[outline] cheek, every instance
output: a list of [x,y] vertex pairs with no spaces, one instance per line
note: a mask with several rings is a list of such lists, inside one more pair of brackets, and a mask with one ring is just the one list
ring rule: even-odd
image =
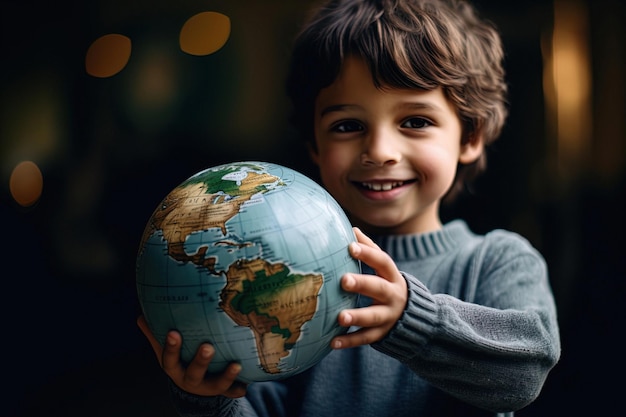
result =
[[325,187],[331,194],[335,194],[338,190],[338,187],[341,182],[341,179],[349,169],[350,165],[350,158],[345,152],[338,148],[326,148],[319,149],[317,159],[317,163],[319,170],[321,179]]
[[330,146],[325,146],[318,149],[317,163],[321,172],[326,172],[330,174],[336,173],[335,175],[349,167],[351,159],[350,154],[344,147]]
[[455,177],[458,163],[457,158],[449,152],[443,149],[436,149],[429,152],[420,153],[415,159],[416,164],[419,168],[420,172],[427,184],[430,183],[439,187],[447,187],[451,185]]

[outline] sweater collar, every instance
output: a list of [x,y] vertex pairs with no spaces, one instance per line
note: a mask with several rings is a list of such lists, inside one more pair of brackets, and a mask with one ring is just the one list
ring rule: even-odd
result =
[[373,238],[376,243],[396,261],[413,260],[420,258],[448,253],[456,248],[463,242],[470,238],[472,234],[467,225],[463,220],[455,220],[446,224],[439,230],[421,234],[393,235],[375,236]]

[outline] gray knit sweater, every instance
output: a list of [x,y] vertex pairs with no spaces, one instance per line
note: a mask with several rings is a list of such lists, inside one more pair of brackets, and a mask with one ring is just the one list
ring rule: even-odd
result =
[[395,261],[407,280],[409,295],[405,312],[387,337],[376,344],[332,352],[318,364],[304,373],[283,381],[250,384],[247,397],[233,400],[222,397],[200,397],[186,393],[171,383],[172,395],[176,408],[182,416],[251,416],[284,417],[307,416],[392,417],[496,416],[520,409],[537,398],[549,372],[560,357],[560,342],[554,302],[543,257],[519,235],[499,230],[481,236],[473,234],[463,221],[454,221],[444,226],[442,230],[427,234],[379,237],[376,241]]

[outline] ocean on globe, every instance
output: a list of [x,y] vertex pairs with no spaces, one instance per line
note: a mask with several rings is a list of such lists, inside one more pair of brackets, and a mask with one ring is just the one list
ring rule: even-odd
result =
[[272,163],[248,161],[231,163],[209,168],[193,175],[169,193],[152,213],[142,236],[136,263],[136,285],[140,306],[150,328],[157,340],[164,341],[168,330],[175,329],[181,333],[183,340],[181,358],[184,364],[192,359],[201,343],[208,342],[214,345],[215,355],[207,371],[219,373],[232,361],[243,365],[238,379],[247,383],[281,379],[297,374],[316,364],[329,353],[331,338],[348,330],[337,324],[337,314],[344,309],[356,307],[358,296],[340,289],[340,278],[344,273],[360,273],[360,264],[349,255],[348,245],[356,239],[347,217],[333,197],[315,181],[292,169]]

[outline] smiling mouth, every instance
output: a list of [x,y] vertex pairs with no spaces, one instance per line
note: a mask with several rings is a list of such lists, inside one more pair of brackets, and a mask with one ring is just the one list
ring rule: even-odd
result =
[[414,179],[409,181],[400,181],[378,182],[362,182],[358,183],[359,186],[365,189],[372,191],[389,191],[407,184],[414,182]]

